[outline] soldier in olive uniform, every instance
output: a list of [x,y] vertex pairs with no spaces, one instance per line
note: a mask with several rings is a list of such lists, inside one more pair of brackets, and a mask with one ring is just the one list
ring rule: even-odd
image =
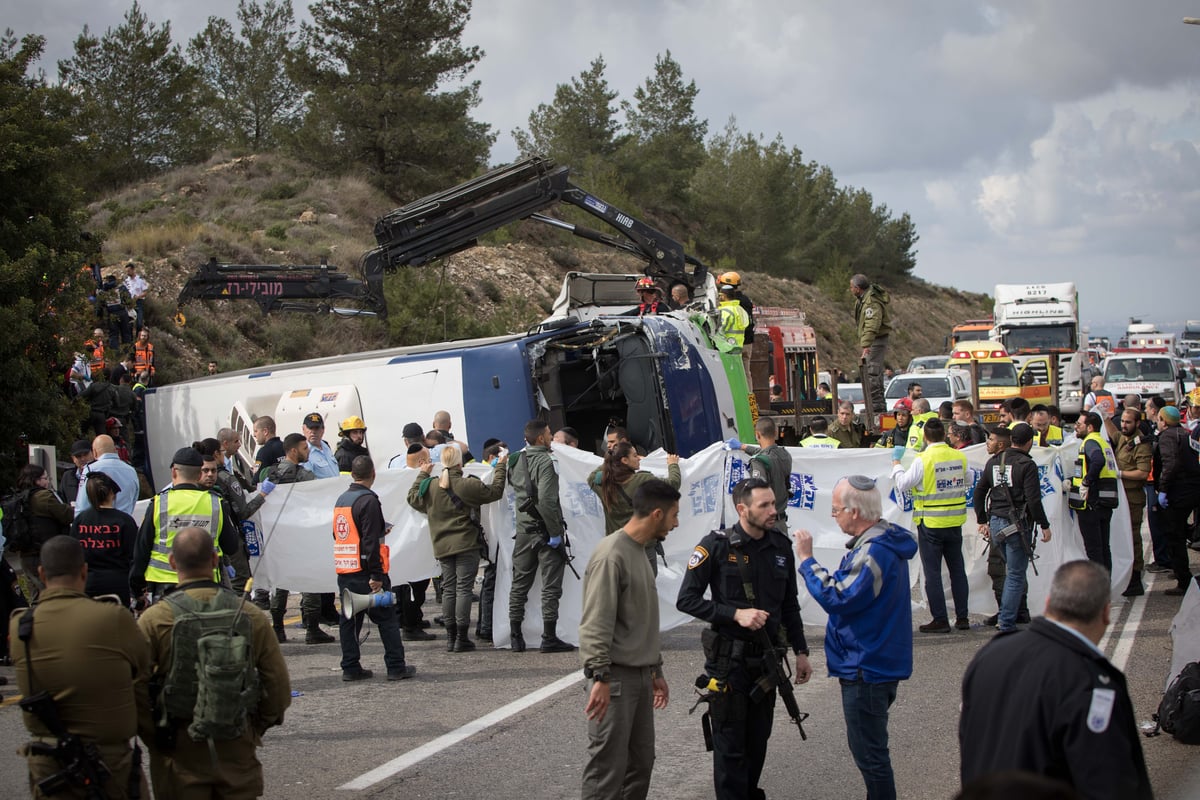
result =
[[[150,749],[151,778],[156,797],[180,800],[220,797],[226,800],[260,797],[263,793],[262,767],[255,754],[266,730],[281,723],[291,699],[290,683],[285,661],[266,618],[248,603],[246,609],[251,628],[251,648],[259,682],[258,704],[250,713],[250,724],[238,739],[194,741],[187,733],[188,720],[167,719],[164,727],[148,715],[142,719],[138,730]],[[212,582],[212,573],[219,561],[210,535],[200,528],[185,528],[177,533],[169,562],[178,574],[179,585],[175,592],[183,592],[199,601],[210,601],[216,593],[230,591]],[[159,602],[147,610],[137,623],[149,644],[155,684],[165,681],[171,670],[175,607],[171,602]]]
[[559,639],[556,634],[559,601],[561,597],[563,576],[567,558],[564,546],[565,527],[559,502],[558,479],[550,453],[552,437],[548,424],[540,420],[531,420],[525,427],[526,448],[512,459],[508,479],[515,492],[517,510],[515,543],[513,553],[513,576],[509,602],[509,610],[512,648],[514,652],[525,652],[526,646],[522,629],[525,604],[536,573],[540,573],[542,580],[542,615],[544,628],[540,649],[543,653],[574,651],[574,646]]
[[[137,732],[139,716],[149,716],[149,697],[146,684],[150,671],[150,650],[128,611],[116,603],[90,599],[84,593],[87,571],[83,549],[75,538],[61,534],[48,540],[41,550],[40,577],[46,585],[33,609],[15,611],[10,621],[10,638],[18,688],[26,698],[44,691],[52,695],[60,718],[67,731],[95,745],[110,775],[99,788],[104,798],[128,798],[130,785],[144,784],[139,758],[130,743]],[[53,748],[57,740],[35,715],[25,711],[21,716],[34,741],[21,750],[28,760],[31,795],[35,798],[46,797],[37,787],[38,782],[62,771],[65,765],[52,755],[36,754],[31,750]],[[83,787],[71,785],[53,797],[84,797]]]

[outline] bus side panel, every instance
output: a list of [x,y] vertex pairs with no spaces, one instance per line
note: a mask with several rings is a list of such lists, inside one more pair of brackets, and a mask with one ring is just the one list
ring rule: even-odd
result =
[[675,328],[653,328],[654,346],[664,357],[658,360],[675,437],[675,449],[680,456],[688,457],[716,442],[737,434],[736,428],[726,425],[725,416],[733,416],[732,409],[724,409],[719,401],[719,391],[729,392],[724,380],[717,383],[712,374],[713,369],[721,370],[721,362],[713,352],[711,361],[705,358],[695,343],[688,340]]

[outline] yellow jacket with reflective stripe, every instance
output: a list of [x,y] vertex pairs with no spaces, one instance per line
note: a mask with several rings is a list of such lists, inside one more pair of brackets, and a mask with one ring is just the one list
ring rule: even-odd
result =
[[938,416],[937,411],[931,411],[920,414],[913,415],[907,443],[907,447],[921,453],[925,446],[924,431],[924,426],[925,422]]
[[[221,554],[218,538],[223,524],[223,514],[219,498],[215,493],[194,489],[168,489],[155,497],[147,510],[147,514],[154,514],[154,539],[151,550],[149,563],[144,573],[145,581],[170,584],[178,582],[176,573],[171,567],[168,559],[172,549],[174,536],[178,531],[188,527],[198,527],[208,531],[212,535],[217,553]],[[220,582],[219,572],[215,572],[214,580]]]
[[[1104,508],[1114,509],[1119,506],[1119,491],[1115,455],[1109,443],[1097,432],[1089,433],[1081,443],[1072,478],[1068,498],[1070,508],[1077,510]],[[1089,442],[1094,442],[1101,448],[1104,459],[1097,482],[1089,486],[1087,500],[1083,499],[1081,489],[1087,468],[1085,446]]]
[[966,500],[967,482],[967,458],[960,452],[950,447],[945,442],[929,443],[921,457],[925,472],[921,484],[912,488],[914,509],[913,522],[923,522],[926,528],[944,528],[961,527],[967,520]]
[[724,301],[719,304],[720,320],[720,333],[732,344],[738,347],[743,347],[745,332],[750,323],[749,315],[737,300]]

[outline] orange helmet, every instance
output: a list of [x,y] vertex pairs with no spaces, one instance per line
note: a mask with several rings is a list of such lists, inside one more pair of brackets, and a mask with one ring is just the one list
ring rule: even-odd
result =
[[727,271],[719,276],[717,279],[717,283],[736,287],[740,286],[741,279],[739,274],[735,271]]
[[656,291],[657,287],[653,279],[649,277],[641,277],[636,282],[635,287],[637,291]]

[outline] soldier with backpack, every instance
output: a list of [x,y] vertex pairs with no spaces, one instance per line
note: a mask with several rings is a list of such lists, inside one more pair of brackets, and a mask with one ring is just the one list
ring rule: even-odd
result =
[[755,437],[757,445],[744,444],[735,439],[730,439],[726,445],[732,449],[739,449],[751,456],[748,466],[748,477],[758,478],[770,484],[775,496],[775,505],[777,514],[776,529],[787,534],[787,506],[792,494],[790,479],[792,466],[792,458],[785,448],[777,444],[778,435],[776,423],[769,418],[760,417],[755,424]]
[[212,581],[219,558],[210,533],[194,526],[177,531],[169,559],[180,585],[139,617],[138,625],[150,644],[152,665],[151,690],[153,728],[138,730],[150,751],[151,780],[156,797],[195,797],[254,798],[264,794],[262,768],[255,752],[266,729],[281,724],[291,696],[287,667],[267,617],[242,597]]
[[38,464],[26,464],[19,474],[16,493],[6,498],[3,503],[4,520],[3,529],[8,549],[18,554],[28,585],[27,589],[34,601],[42,588],[38,570],[40,562],[39,554],[42,547],[52,537],[67,533],[72,519],[70,507],[63,503],[49,488],[49,474]]

